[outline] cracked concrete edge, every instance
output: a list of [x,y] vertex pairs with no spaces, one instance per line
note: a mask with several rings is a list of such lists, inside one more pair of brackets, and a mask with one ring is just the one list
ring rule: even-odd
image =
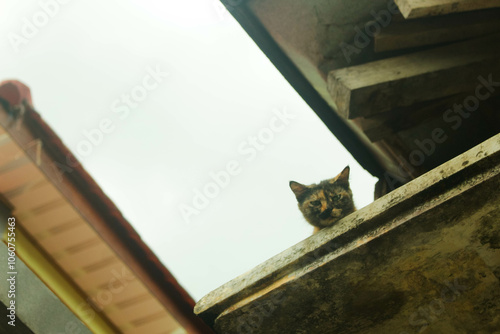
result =
[[[222,312],[238,302],[242,302],[259,290],[267,290],[282,278],[286,280],[287,274],[291,277],[306,263],[312,264],[320,258],[313,253],[323,250],[333,243],[335,249],[343,248],[347,252],[346,246],[361,237],[375,236],[377,230],[390,228],[396,216],[407,214],[409,209],[416,206],[415,199],[421,202],[423,207],[435,206],[440,203],[425,203],[432,192],[440,194],[445,193],[464,180],[467,174],[469,179],[475,176],[485,174],[487,179],[499,172],[497,167],[493,172],[489,170],[485,171],[477,166],[492,160],[498,168],[500,156],[500,133],[486,141],[405,185],[382,197],[365,207],[348,216],[332,227],[327,228],[280,253],[246,273],[241,275],[204,296],[196,305],[194,311],[210,325]],[[484,176],[478,176],[475,182],[482,182]],[[477,184],[472,182],[470,186]]]

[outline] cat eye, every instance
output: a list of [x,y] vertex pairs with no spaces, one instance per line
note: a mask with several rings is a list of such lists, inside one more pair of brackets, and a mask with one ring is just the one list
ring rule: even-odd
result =
[[313,206],[319,206],[321,205],[321,201],[317,200],[313,201],[312,201],[309,203]]
[[340,200],[342,197],[342,195],[340,194],[336,194],[338,195],[333,196],[333,200],[336,201]]

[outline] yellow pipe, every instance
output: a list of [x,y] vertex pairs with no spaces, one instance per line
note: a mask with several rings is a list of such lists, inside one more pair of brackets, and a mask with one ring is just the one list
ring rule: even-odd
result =
[[[116,330],[110,326],[107,320],[99,313],[93,310],[82,295],[68,279],[52,261],[43,255],[36,244],[34,244],[29,236],[19,224],[16,224],[15,233],[16,254],[65,305],[94,333],[105,334],[115,334]],[[69,332],[73,332],[75,324],[70,323],[66,326],[65,330]],[[2,236],[2,241],[6,243],[8,230],[6,229]]]

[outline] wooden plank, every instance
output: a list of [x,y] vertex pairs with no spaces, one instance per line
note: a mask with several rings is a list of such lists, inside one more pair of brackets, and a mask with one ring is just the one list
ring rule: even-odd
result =
[[14,142],[9,139],[11,138],[5,135],[5,138],[3,135],[2,137],[7,139],[3,140],[3,142],[1,137],[0,140],[2,142],[0,145],[0,168],[6,165],[11,162],[20,158],[24,155],[24,153]]
[[6,195],[9,200],[16,208],[16,212],[24,212],[33,210],[38,207],[48,204],[57,200],[61,200],[62,196],[53,185],[46,181],[38,186],[32,188],[27,191],[15,194],[11,196]]
[[500,31],[500,10],[487,10],[474,12],[462,13],[441,17],[432,17],[398,22],[394,22],[382,29],[380,33],[374,36],[374,47],[376,52],[388,51],[443,43],[464,40]]
[[55,259],[61,267],[68,272],[72,272],[73,271],[93,264],[103,259],[107,258],[111,256],[116,256],[105,243],[99,243],[98,244],[92,245],[84,250],[75,254],[68,254],[64,252],[59,254],[63,254],[58,258]]
[[33,235],[37,234],[56,227],[66,222],[74,220],[80,217],[79,213],[70,205],[64,204],[60,206],[44,212],[40,213],[36,211],[35,212],[23,213],[19,215],[19,218],[25,228]]
[[[377,142],[384,139],[388,138],[397,133],[411,129],[415,129],[415,131],[425,123],[432,119],[442,119],[445,111],[453,108],[454,104],[461,104],[469,95],[459,94],[448,98],[438,100],[426,105],[416,105],[407,110],[397,110],[367,118],[359,118],[353,121],[363,129],[364,134],[373,142]],[[466,119],[465,128],[472,127],[468,132],[472,132],[474,128],[473,123],[475,119],[479,124],[482,132],[494,134],[498,133],[500,125],[500,114],[497,112],[500,107],[500,96],[495,96],[481,102],[472,119]],[[469,136],[468,140],[476,140]],[[459,134],[454,131],[453,134]],[[456,139],[453,144],[456,145]]]
[[445,15],[453,13],[500,7],[500,0],[394,0],[404,17],[408,19],[429,16]]
[[128,327],[118,327],[122,329],[124,334],[131,334],[154,333],[188,333],[186,330],[179,326],[179,324],[174,318],[170,317],[161,317],[144,323],[139,326],[130,328]]
[[160,313],[163,309],[162,305],[152,295],[148,299],[144,300],[140,300],[139,302],[129,305],[125,308],[117,308],[113,311],[107,313],[108,317],[119,327],[125,323],[127,323],[144,318],[152,314]]
[[44,179],[44,175],[32,164],[28,163],[7,172],[0,174],[0,193],[6,193],[12,191],[25,185],[31,182],[39,181]]
[[331,71],[328,76],[328,90],[337,106],[337,110],[341,116],[351,119],[358,117],[365,117],[421,102],[433,100],[460,93],[473,91],[479,83],[478,76],[482,75],[487,78],[490,74],[497,82],[500,78],[500,34],[494,34],[485,37],[397,57],[386,59],[352,67]]
[[[118,261],[99,270],[84,274],[78,277],[72,277],[77,284],[84,290],[88,290],[96,288],[101,286],[111,284],[108,282],[113,282],[117,279],[113,274],[114,272],[120,274],[125,267],[124,263],[118,260]],[[128,274],[130,278],[136,279],[132,274]]]
[[[51,253],[55,253],[65,249],[79,243],[92,238],[98,238],[98,236],[95,232],[86,222],[82,221],[81,223],[68,231],[66,231],[63,233],[54,234],[44,238],[37,238],[39,243],[47,252]],[[98,258],[93,260],[99,260]]]
[[[103,308],[104,312],[115,309],[116,304],[128,303],[129,301],[133,301],[137,299],[141,299],[142,297],[150,294],[142,282],[138,280],[128,280],[127,278],[126,284],[120,293],[113,294],[113,298],[111,302],[104,305],[98,296],[104,291],[109,291],[110,286],[108,282],[102,286],[85,289],[84,290],[90,297],[92,302],[99,308]],[[111,287],[114,288],[119,289],[120,285],[120,282],[111,281]]]
[[372,142],[376,142],[388,137],[397,132],[418,126],[430,118],[438,117],[442,117],[443,112],[454,104],[464,100],[468,96],[463,94],[459,94],[437,100],[416,104],[406,108],[399,108],[383,114],[378,114],[368,118],[359,118],[353,121],[360,126],[365,134]]

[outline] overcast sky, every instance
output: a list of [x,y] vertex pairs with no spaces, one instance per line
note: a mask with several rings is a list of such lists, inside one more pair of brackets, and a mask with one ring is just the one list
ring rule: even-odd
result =
[[303,101],[238,24],[215,0],[164,1],[158,0],[66,0],[16,1],[0,0],[1,61],[0,80],[17,79],[30,86],[35,108],[63,140],[165,265],[196,300],[221,285],[309,236],[312,231],[299,212],[287,182],[313,183],[335,176],[347,165],[351,165],[351,184],[358,209],[372,201],[375,179],[363,170]]

